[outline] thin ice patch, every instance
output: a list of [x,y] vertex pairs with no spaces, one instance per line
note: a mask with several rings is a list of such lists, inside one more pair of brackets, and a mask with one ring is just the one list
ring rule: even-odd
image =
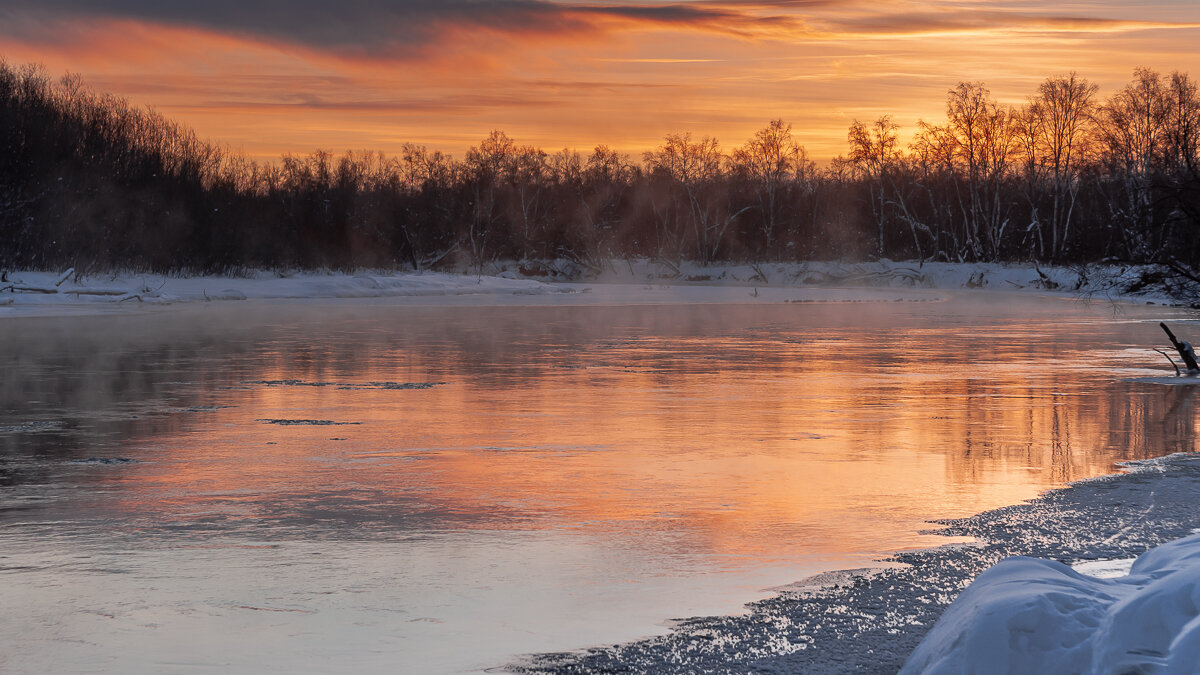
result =
[[17,424],[0,426],[0,433],[26,433],[57,430],[64,428],[64,423],[59,421],[31,421]]
[[296,379],[284,379],[282,380],[256,380],[243,382],[243,384],[268,386],[272,387],[285,386],[324,387],[331,387],[343,390],[361,390],[366,389],[389,390],[422,390],[445,384],[444,382],[408,382],[374,381],[362,383],[328,382],[319,381],[312,382]]
[[429,389],[446,383],[442,382],[417,382],[413,383],[405,382],[368,382],[360,384],[341,384],[337,385],[337,389],[347,389],[351,390],[358,389],[401,390],[418,390]]
[[210,412],[235,407],[231,405],[202,405],[198,406],[191,406],[180,409],[185,412]]
[[329,420],[301,419],[283,419],[262,418],[255,420],[263,423],[287,426],[300,425],[323,426],[358,425],[362,422],[341,422]]

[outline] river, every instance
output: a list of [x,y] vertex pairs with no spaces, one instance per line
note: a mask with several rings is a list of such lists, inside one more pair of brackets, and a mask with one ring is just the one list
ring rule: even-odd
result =
[[6,672],[179,672],[203,669],[249,672],[473,672],[505,665],[520,654],[609,643],[666,631],[672,618],[739,611],[741,604],[816,572],[871,565],[890,551],[945,544],[927,522],[1015,503],[1067,482],[1114,471],[1114,462],[1194,450],[1195,410],[1190,387],[1162,387],[1136,378],[1167,373],[1158,320],[1174,320],[1182,337],[1197,332],[1176,310],[1044,296],[915,290],[901,293],[805,295],[804,302],[626,303],[599,293],[505,306],[429,300],[217,303],[107,316],[13,319],[0,322],[5,373],[0,420],[0,670]]

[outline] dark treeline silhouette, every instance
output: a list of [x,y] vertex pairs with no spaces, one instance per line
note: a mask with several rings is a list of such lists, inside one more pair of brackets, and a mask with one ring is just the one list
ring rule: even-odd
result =
[[38,67],[0,64],[0,265],[6,268],[132,269],[165,272],[235,272],[248,268],[431,267],[453,263],[481,268],[493,261],[568,258],[588,269],[614,257],[646,256],[668,261],[866,260],[1091,262],[1105,260],[1160,263],[1189,275],[1200,263],[1200,95],[1189,75],[1137,69],[1130,84],[1103,100],[1094,85],[1074,74],[1047,78],[1022,106],[1001,105],[981,83],[962,82],[949,91],[945,121],[921,122],[911,145],[901,148],[898,128],[889,117],[852,123],[848,132],[849,153],[818,169],[784,121],[773,120],[742,145],[725,152],[714,138],[675,134],[637,161],[600,145],[588,156],[566,150],[554,154],[519,144],[496,130],[460,160],[410,144],[394,157],[372,152],[286,156],[276,164],[260,164],[198,139],[190,129],[119,98],[90,91],[73,75],[54,81]]

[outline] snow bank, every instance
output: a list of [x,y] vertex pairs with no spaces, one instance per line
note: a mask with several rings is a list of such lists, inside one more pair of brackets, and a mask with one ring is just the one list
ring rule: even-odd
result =
[[1200,673],[1200,535],[1192,535],[1155,548],[1137,558],[1127,576],[1110,579],[1089,576],[1058,562],[1025,557],[1009,557],[982,573],[951,605],[907,661],[901,673]]
[[[909,287],[946,289],[969,288],[986,288],[996,290],[1055,290],[1072,291],[1091,282],[1071,268],[1036,268],[1030,265],[1007,265],[983,263],[924,263],[883,260],[863,263],[815,262],[745,264],[703,264],[685,261],[677,263],[645,259],[624,261],[611,261],[606,268],[591,275],[598,281],[664,281],[689,283],[760,285],[867,287]],[[513,274],[513,269],[505,268],[504,273]]]
[[[906,300],[928,289],[985,289],[994,291],[1087,294],[1123,287],[1120,280],[1137,272],[1132,268],[1039,268],[1027,265],[879,262],[863,263],[828,262],[702,265],[698,263],[636,259],[607,261],[598,269],[586,270],[567,260],[543,262],[505,262],[488,265],[487,274],[424,272],[401,273],[383,272],[353,274],[322,272],[286,274],[262,271],[243,277],[166,277],[159,275],[120,275],[79,278],[74,272],[14,272],[0,286],[0,317],[104,311],[156,304],[274,299],[311,299],[464,296],[506,297],[513,304],[516,296],[545,296],[595,290],[609,302],[749,302],[865,301]],[[1138,299],[1169,303],[1169,298],[1138,295]],[[881,292],[906,294],[883,298]]]
[[[1083,267],[1045,267],[1028,264],[918,262],[883,260],[859,263],[828,261],[744,264],[726,263],[703,264],[698,262],[639,258],[603,261],[595,268],[586,270],[571,261],[559,260],[535,263],[510,261],[496,263],[489,269],[502,277],[515,278],[535,277],[561,281],[591,281],[603,283],[657,283],[758,286],[825,287],[874,287],[951,289],[974,288],[1004,291],[1053,291],[1069,293],[1122,294],[1122,289],[1136,287],[1149,268],[1142,266],[1094,265]],[[1168,302],[1169,298],[1161,292],[1156,294],[1143,283],[1137,298]]]
[[15,314],[33,309],[67,311],[73,308],[132,306],[186,302],[232,301],[252,299],[307,299],[482,295],[537,295],[563,292],[561,287],[534,280],[426,272],[420,273],[374,274],[303,273],[283,276],[263,271],[246,277],[164,277],[160,275],[120,275],[78,279],[60,273],[40,272],[18,272],[11,275],[11,282],[0,287],[0,305],[6,306],[5,313]]

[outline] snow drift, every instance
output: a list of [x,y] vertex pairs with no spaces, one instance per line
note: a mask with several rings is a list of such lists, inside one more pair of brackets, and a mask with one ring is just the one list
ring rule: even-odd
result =
[[954,601],[907,661],[901,673],[1158,673],[1171,674],[1200,673],[1200,533],[1155,548],[1137,558],[1127,576],[1108,580],[1084,575],[1059,562],[1023,557],[1010,557],[986,570]]

